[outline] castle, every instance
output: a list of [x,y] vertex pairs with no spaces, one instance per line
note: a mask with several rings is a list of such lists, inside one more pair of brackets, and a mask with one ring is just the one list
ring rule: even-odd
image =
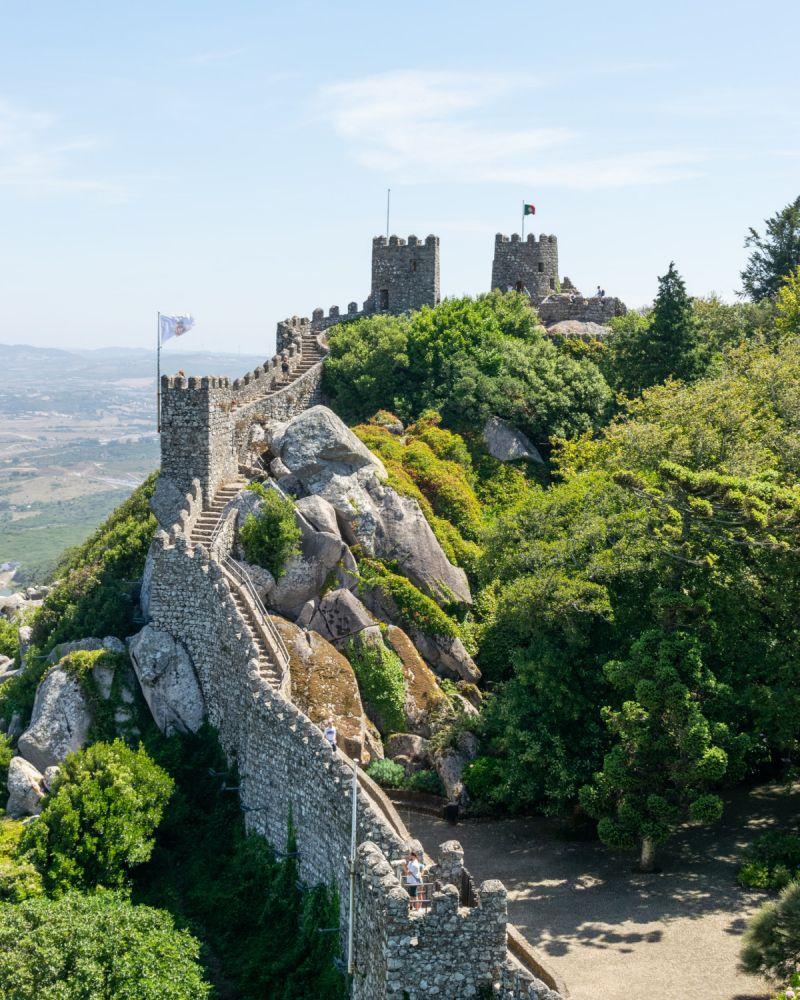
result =
[[[439,240],[431,235],[423,241],[380,237],[373,240],[372,288],[361,309],[352,301],[346,311],[316,309],[310,318],[293,317],[278,324],[276,356],[240,378],[162,376],[161,471],[152,504],[159,523],[141,603],[149,624],[182,645],[191,659],[210,721],[217,728],[222,747],[240,775],[239,795],[248,826],[281,848],[290,813],[296,826],[301,877],[309,884],[328,883],[338,887],[343,928],[347,925],[353,770],[344,755],[332,751],[320,730],[291,702],[287,649],[243,568],[231,557],[237,512],[229,503],[258,470],[252,468],[254,449],[271,421],[283,421],[322,401],[322,373],[328,328],[347,319],[383,312],[396,314],[439,302]],[[356,866],[353,997],[357,1000],[420,1000],[425,997],[453,1000],[491,995],[505,1000],[560,1000],[560,985],[508,919],[506,889],[493,879],[474,886],[456,841],[443,843],[435,869],[439,887],[429,910],[409,910],[408,896],[391,866],[412,837],[384,792],[360,771],[355,801],[359,847]],[[552,297],[558,264],[555,236],[525,241],[497,237],[492,282],[525,289],[541,310]]]

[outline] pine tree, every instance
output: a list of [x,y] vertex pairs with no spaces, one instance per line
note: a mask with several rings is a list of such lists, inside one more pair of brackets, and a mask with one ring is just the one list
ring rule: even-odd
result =
[[741,275],[744,292],[755,301],[775,297],[783,280],[800,266],[800,195],[793,201],[765,222],[765,232],[763,237],[751,226],[744,246],[754,248],[746,266]]
[[619,324],[610,345],[612,354],[609,364],[615,383],[628,393],[635,394],[670,377],[684,381],[691,381],[700,374],[702,365],[699,350],[699,335],[693,314],[692,302],[686,291],[685,284],[672,261],[667,273],[658,279],[659,289],[650,316],[629,320],[626,316]]

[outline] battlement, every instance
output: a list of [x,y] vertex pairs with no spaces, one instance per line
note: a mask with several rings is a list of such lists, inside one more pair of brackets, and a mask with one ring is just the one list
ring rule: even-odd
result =
[[440,300],[440,290],[439,237],[428,235],[424,241],[413,235],[405,239],[392,235],[375,237],[372,246],[372,280],[368,311],[398,314],[428,306],[436,305]]
[[[524,240],[519,234],[515,233],[509,236],[499,233],[495,237],[495,245],[511,243],[523,243],[528,244],[537,243],[537,237],[533,234],[529,234]],[[538,239],[538,243],[557,244],[557,237],[554,235],[541,234]]]
[[432,235],[428,235],[424,241],[419,239],[416,235],[411,235],[406,239],[394,235],[388,237],[384,236],[378,236],[373,238],[373,249],[390,246],[391,247],[439,247],[439,237]]
[[161,391],[180,389],[199,390],[229,389],[231,384],[230,379],[225,376],[195,376],[161,375]]
[[525,240],[515,233],[508,236],[498,233],[495,237],[495,244],[492,270],[491,287],[505,291],[514,289],[529,294],[533,302],[538,301],[558,288],[558,245],[556,235],[541,234],[538,238],[532,233]]

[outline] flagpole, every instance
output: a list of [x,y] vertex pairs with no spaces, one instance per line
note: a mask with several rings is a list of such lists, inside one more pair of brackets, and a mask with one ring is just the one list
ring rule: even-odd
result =
[[387,238],[389,237],[390,217],[390,197],[391,189],[387,187],[387,198],[386,221],[386,234]]
[[161,414],[160,405],[160,356],[161,346],[160,323],[160,310],[157,314],[157,430],[160,434],[161,427],[160,418]]
[[525,231],[525,203],[523,198],[522,222],[521,225],[521,237],[524,241]]

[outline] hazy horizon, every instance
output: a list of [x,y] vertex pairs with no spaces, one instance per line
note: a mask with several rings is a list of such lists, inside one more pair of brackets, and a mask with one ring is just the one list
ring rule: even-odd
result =
[[567,9],[510,1],[491,12],[483,4],[411,1],[391,9],[357,0],[333,7],[316,0],[260,5],[233,0],[222,9],[210,1],[109,5],[46,1],[26,7],[5,5],[0,60],[0,342],[83,347],[111,344],[147,348],[154,344],[156,313],[193,313],[192,350],[270,351],[278,319],[364,299],[369,293],[371,238],[385,231],[386,189],[392,187],[392,233],[440,236],[442,295],[449,296],[488,290],[495,232],[518,232],[523,199],[538,206],[528,231],[558,235],[561,271],[586,292],[600,285],[635,308],[653,299],[658,277],[674,259],[692,294],[734,298],[745,257],[744,236],[800,193],[800,109],[797,104],[796,2],[768,0],[756,12],[739,0],[653,6],[615,0],[601,8],[580,0]]

